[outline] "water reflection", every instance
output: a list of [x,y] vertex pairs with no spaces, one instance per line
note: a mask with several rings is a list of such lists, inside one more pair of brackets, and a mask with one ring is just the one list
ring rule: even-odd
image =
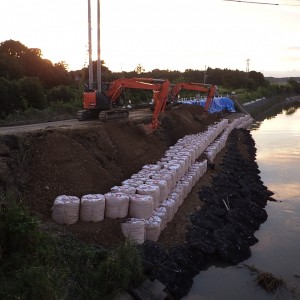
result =
[[[260,241],[251,248],[252,256],[243,263],[255,266],[262,271],[269,272],[282,279],[287,283],[287,288],[280,289],[280,292],[276,295],[276,299],[288,300],[293,299],[300,299],[300,193],[300,104],[293,104],[274,112],[266,119],[257,122],[253,125],[251,133],[256,143],[257,151],[257,160],[264,184],[275,193],[274,198],[278,199],[278,202],[269,202],[266,208],[268,215],[268,219],[255,234]],[[186,300],[199,299],[213,300],[234,299],[259,299],[264,300],[275,299],[275,295],[268,294],[254,283],[255,279],[243,265],[243,264],[226,268],[211,267],[194,278],[194,284]]]

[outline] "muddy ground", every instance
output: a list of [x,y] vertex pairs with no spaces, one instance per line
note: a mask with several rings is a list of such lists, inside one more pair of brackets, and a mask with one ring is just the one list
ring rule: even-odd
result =
[[[91,193],[107,193],[113,185],[121,185],[121,182],[140,170],[143,165],[156,162],[162,157],[164,152],[180,138],[187,134],[197,133],[206,130],[207,126],[221,119],[221,115],[204,115],[202,107],[183,106],[173,110],[166,111],[161,120],[162,124],[159,130],[152,134],[146,135],[138,124],[149,121],[141,117],[132,119],[105,123],[95,122],[83,126],[67,128],[51,128],[28,132],[0,136],[0,193],[8,195],[21,195],[23,203],[27,206],[31,212],[39,217],[47,227],[57,230],[69,230],[85,241],[106,246],[114,246],[124,241],[120,228],[121,220],[114,220],[106,219],[99,223],[87,223],[81,222],[68,226],[58,226],[51,220],[51,208],[56,197],[63,194],[79,196]],[[181,243],[184,239],[186,225],[189,221],[189,214],[200,207],[197,192],[201,186],[210,182],[213,174],[217,172],[217,162],[215,170],[209,170],[197,185],[181,207],[175,219],[161,235],[159,243],[168,246]],[[217,157],[217,161],[221,159],[222,154]]]

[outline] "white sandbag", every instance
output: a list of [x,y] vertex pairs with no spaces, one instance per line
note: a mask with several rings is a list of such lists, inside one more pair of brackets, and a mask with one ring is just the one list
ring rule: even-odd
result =
[[173,219],[175,212],[174,213],[175,206],[175,201],[172,199],[167,199],[163,201],[160,206],[163,207],[165,207],[167,212],[167,222],[173,221],[171,220]]
[[118,192],[114,193],[115,192],[111,192],[104,195],[106,200],[105,214],[105,218],[106,217],[111,219],[124,218],[128,215],[129,201],[129,194],[126,194]]
[[167,225],[167,211],[165,207],[159,206],[161,207],[156,208],[153,213],[153,216],[158,216],[161,220],[161,231],[165,229]]
[[144,184],[146,180],[150,178],[150,174],[144,174],[146,173],[142,174],[136,173],[137,174],[133,174],[130,178],[131,179],[142,181]]
[[145,239],[145,224],[144,220],[137,219],[131,218],[125,222],[121,223],[121,230],[123,234],[125,237],[130,239],[139,245],[144,243]]
[[158,172],[156,175],[152,176],[152,179],[159,180],[163,180],[167,181],[167,184],[168,194],[171,189],[173,182],[172,175],[167,173],[163,171],[162,172]]
[[180,164],[173,163],[169,163],[168,168],[170,171],[175,172],[175,186],[177,182],[181,178],[183,174],[182,173],[182,168]]
[[145,169],[140,170],[137,174],[142,175],[144,175],[144,177],[151,178],[151,176],[157,173],[159,171],[153,171]]
[[189,173],[194,172],[195,180],[197,182],[198,182],[201,176],[201,169],[200,165],[199,165],[193,164],[195,165],[192,165],[189,169],[188,173],[191,174]]
[[185,199],[187,196],[189,192],[190,188],[190,182],[182,180],[180,180],[179,182],[178,180],[177,186],[181,186],[183,189],[183,198]]
[[172,192],[174,193],[170,193],[168,199],[173,199],[175,201],[174,212],[175,213],[177,213],[178,210],[180,205],[180,197],[178,193]]
[[197,179],[197,172],[193,171],[194,170],[189,170],[187,173],[187,175],[191,177],[192,179],[192,187],[196,184],[198,180]]
[[137,194],[133,195],[129,195],[129,216],[135,218],[143,219],[147,219],[151,217],[154,209],[154,205],[152,196],[150,195],[146,195]]
[[193,177],[189,175],[188,174],[187,172],[182,178],[180,181],[184,181],[189,183],[189,187],[188,192],[189,193],[191,192],[193,185]]
[[159,206],[160,200],[160,191],[158,186],[157,185],[143,184],[139,186],[138,185],[136,192],[141,195],[148,195],[152,196],[154,207],[155,208],[157,208]]
[[123,185],[121,186],[115,186],[111,188],[111,191],[114,193],[122,193],[130,195],[131,194],[135,194],[136,192],[136,188],[132,186],[128,185]]
[[159,179],[161,180],[155,179],[148,179],[145,183],[145,184],[158,186],[160,193],[160,197],[159,202],[161,202],[167,198],[168,196],[169,191],[168,188],[168,184],[166,180]]
[[105,207],[105,199],[104,195],[100,194],[90,194],[82,196],[81,200],[80,213],[80,220],[86,222],[99,222],[103,220],[104,219]]
[[183,204],[184,200],[184,188],[182,186],[178,185],[176,185],[176,187],[172,190],[172,194],[174,192],[178,194],[179,196],[179,206],[181,206]]
[[174,170],[167,168],[162,168],[164,169],[160,170],[158,174],[167,174],[171,175],[171,185],[170,190],[172,190],[176,185],[177,179],[176,181],[177,177],[176,174],[176,170],[172,169]]
[[122,185],[127,185],[135,187],[135,188],[144,183],[142,180],[138,179],[128,179],[124,181],[123,180]]
[[145,240],[157,241],[160,235],[161,231],[161,219],[157,216],[153,216],[146,220],[145,221]]
[[145,165],[141,168],[143,169],[151,171],[159,171],[161,169],[160,165],[156,164],[148,164],[146,165]]
[[56,198],[53,205],[52,210],[52,219],[56,222],[62,224],[66,224],[68,225],[73,224],[77,222],[79,217],[80,201],[81,200],[77,197],[73,196],[61,195]]
[[[176,163],[180,163],[182,166],[182,175],[187,171],[190,165],[189,166],[190,162],[190,157],[183,155],[178,155],[173,157],[172,161],[170,161],[171,163],[175,162]],[[183,165],[182,163],[183,161]]]

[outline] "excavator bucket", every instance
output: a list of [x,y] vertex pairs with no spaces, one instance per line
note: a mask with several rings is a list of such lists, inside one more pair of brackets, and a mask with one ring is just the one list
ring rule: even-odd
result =
[[137,126],[140,128],[143,133],[147,135],[152,134],[155,130],[152,125],[153,124],[138,124]]

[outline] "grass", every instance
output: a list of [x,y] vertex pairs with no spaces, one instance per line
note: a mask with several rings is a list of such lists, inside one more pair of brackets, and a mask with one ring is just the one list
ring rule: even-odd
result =
[[39,222],[36,218],[29,215],[25,208],[13,201],[6,201],[1,203],[0,214],[0,280],[1,284],[0,299],[110,299],[125,289],[136,286],[144,280],[142,265],[136,246],[129,241],[114,249],[106,249],[100,246],[86,244],[78,240],[74,235],[68,234],[56,235],[42,231]]
[[21,125],[28,124],[32,124],[42,122],[54,121],[75,118],[78,110],[82,109],[82,103],[78,101],[75,101],[66,103],[60,102],[53,103],[49,106],[42,110],[36,109],[31,107],[22,112],[18,112],[4,116],[0,120],[0,126]]
[[281,287],[285,284],[283,280],[274,276],[274,275],[268,272],[264,272],[255,267],[256,266],[244,264],[251,272],[257,274],[255,280],[256,283],[261,287],[268,293],[273,293],[278,292],[280,287]]

